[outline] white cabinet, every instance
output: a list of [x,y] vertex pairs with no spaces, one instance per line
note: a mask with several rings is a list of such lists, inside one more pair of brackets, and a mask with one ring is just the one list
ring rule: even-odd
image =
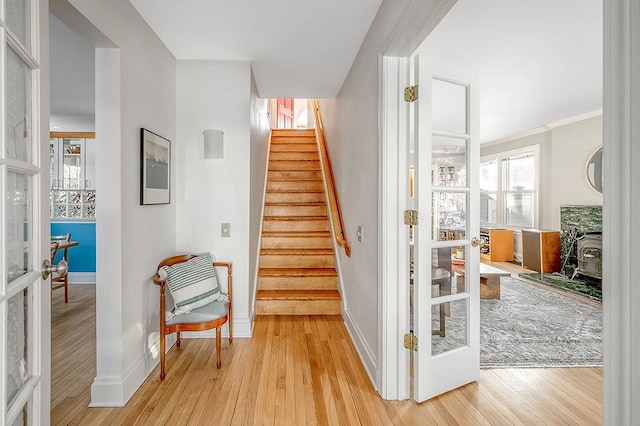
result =
[[52,219],[95,219],[95,133],[61,133],[57,132],[51,134],[50,143],[50,157],[51,161],[50,170],[51,206],[50,211]]

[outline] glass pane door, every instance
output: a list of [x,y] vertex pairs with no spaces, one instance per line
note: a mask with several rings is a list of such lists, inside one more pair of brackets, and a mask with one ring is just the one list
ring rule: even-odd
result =
[[46,175],[41,179],[42,174],[49,166],[47,136],[40,142],[39,112],[33,108],[39,104],[38,60],[32,52],[39,52],[34,30],[30,24],[35,21],[38,2],[34,0],[0,0],[1,8],[0,37],[3,47],[0,52],[2,70],[0,74],[3,112],[1,137],[3,148],[0,152],[0,184],[3,196],[0,212],[0,225],[4,231],[0,243],[2,255],[0,266],[0,325],[5,344],[0,349],[0,403],[0,425],[30,425],[48,422],[48,393],[49,381],[41,379],[49,373],[48,342],[50,324],[42,324],[42,318],[49,318],[41,312],[49,308],[50,289],[42,283],[39,270],[42,257],[48,257],[48,239],[43,243],[43,235],[48,235],[48,216],[42,212],[40,195],[49,191]]
[[414,399],[420,402],[475,380],[479,377],[479,249],[471,244],[471,236],[479,236],[479,193],[478,184],[479,150],[475,136],[477,128],[473,76],[429,63],[425,58],[419,56],[417,72],[419,89],[418,110],[418,135],[416,139],[416,196],[420,219],[416,229],[415,247],[414,324],[418,345],[414,366]]

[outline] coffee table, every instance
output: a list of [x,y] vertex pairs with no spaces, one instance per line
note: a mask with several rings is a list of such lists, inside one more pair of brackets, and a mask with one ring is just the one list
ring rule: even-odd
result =
[[[480,295],[481,299],[500,299],[500,278],[511,276],[511,273],[505,271],[495,267],[480,262]],[[452,269],[457,276],[457,288],[460,293],[465,290],[465,268],[461,265],[452,265]]]

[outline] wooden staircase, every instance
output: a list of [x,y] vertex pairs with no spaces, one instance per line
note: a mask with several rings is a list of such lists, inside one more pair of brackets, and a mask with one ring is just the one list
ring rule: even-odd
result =
[[330,230],[317,143],[314,130],[273,130],[272,134],[264,210],[258,289],[256,299],[256,315],[292,315],[341,314],[341,298],[337,288],[337,272],[335,268],[335,258]]

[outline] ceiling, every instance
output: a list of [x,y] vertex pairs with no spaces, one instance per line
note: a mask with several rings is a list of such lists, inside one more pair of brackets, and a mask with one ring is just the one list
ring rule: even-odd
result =
[[488,1],[460,0],[453,8],[419,49],[420,54],[432,60],[476,72],[478,77],[481,143],[487,143],[546,126],[566,119],[591,113],[602,109],[603,53],[602,0],[494,0]]
[[[418,51],[437,61],[476,71],[479,79],[480,103],[480,140],[487,143],[601,109],[603,71],[602,0],[459,0]],[[244,60],[251,61],[261,97],[334,98],[340,89],[381,0],[328,0],[321,2],[306,0],[281,0],[274,2],[259,0],[130,0],[178,59]],[[51,21],[52,83],[51,114],[85,114],[93,118],[93,48],[53,17]]]
[[251,61],[260,97],[269,98],[284,97],[303,98],[335,98],[339,91],[382,0],[281,0],[275,1],[253,0],[129,0],[178,60],[230,60]]

